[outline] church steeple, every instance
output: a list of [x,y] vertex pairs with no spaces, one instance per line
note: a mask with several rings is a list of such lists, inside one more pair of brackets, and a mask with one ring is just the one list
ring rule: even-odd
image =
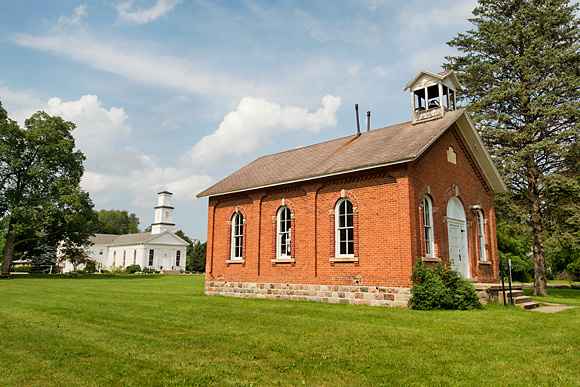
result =
[[412,123],[415,124],[444,117],[446,111],[451,111],[456,109],[456,91],[462,88],[453,70],[448,70],[438,73],[433,73],[422,69],[406,86],[404,90],[410,89],[412,98]]
[[171,206],[171,201],[172,193],[167,191],[163,191],[158,193],[158,204],[155,208],[155,220],[151,228],[151,234],[158,234],[166,230],[172,231],[173,233],[175,224],[172,221],[173,211],[174,207]]

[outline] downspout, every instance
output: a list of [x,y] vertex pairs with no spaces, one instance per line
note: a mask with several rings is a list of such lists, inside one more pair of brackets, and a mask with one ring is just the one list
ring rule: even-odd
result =
[[317,262],[318,254],[318,244],[317,240],[318,230],[318,214],[317,209],[318,205],[318,194],[320,190],[326,186],[326,183],[323,183],[321,187],[320,187],[315,191],[314,202],[314,218],[315,216],[314,223],[314,273],[315,279],[318,275],[318,266]]
[[258,265],[257,274],[258,278],[260,276],[261,268],[261,221],[262,217],[261,216],[262,204],[263,198],[266,196],[262,195],[259,200],[258,213],[258,242],[257,246],[258,248],[257,263]]
[[210,263],[210,268],[209,273],[213,279],[213,268],[214,256],[213,251],[214,253],[215,232],[215,215],[218,204],[219,206],[220,200],[218,199],[213,207],[212,219],[212,223],[211,236],[212,237],[211,242]]

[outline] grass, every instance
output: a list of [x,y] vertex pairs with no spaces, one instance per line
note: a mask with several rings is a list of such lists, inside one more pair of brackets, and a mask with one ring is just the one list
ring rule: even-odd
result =
[[[573,305],[580,306],[580,289],[568,289],[548,288],[549,297],[535,296],[531,297],[535,301],[546,303],[555,303],[569,305]],[[524,288],[524,294],[528,296],[532,294],[533,288]]]
[[[560,386],[580,385],[580,334],[580,307],[553,314],[536,313],[496,304],[475,311],[419,311],[318,303],[208,297],[203,295],[203,276],[86,276],[82,278],[38,277],[30,275],[0,281],[0,386],[180,386],[303,386],[442,386],[446,385],[467,386]],[[580,301],[580,290],[572,290],[568,298]]]

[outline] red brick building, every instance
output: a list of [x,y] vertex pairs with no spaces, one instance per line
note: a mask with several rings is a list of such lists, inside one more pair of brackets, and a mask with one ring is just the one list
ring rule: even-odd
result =
[[412,94],[412,121],[259,158],[198,195],[209,199],[206,281],[206,294],[348,303],[387,306],[406,306],[410,291],[412,267],[416,261],[451,263],[463,276],[477,282],[497,282],[499,277],[494,207],[494,195],[504,193],[506,188],[465,109],[455,109],[455,90],[461,87],[452,70],[437,74],[422,71],[406,86]]

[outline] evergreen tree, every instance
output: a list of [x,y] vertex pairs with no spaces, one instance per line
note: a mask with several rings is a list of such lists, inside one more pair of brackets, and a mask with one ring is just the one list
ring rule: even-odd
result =
[[546,295],[546,272],[544,239],[549,230],[555,202],[548,192],[557,192],[553,185],[572,187],[568,161],[579,138],[580,94],[580,30],[577,15],[578,5],[565,0],[479,0],[479,5],[474,9],[471,21],[476,28],[460,34],[448,43],[459,51],[460,55],[448,57],[445,67],[456,70],[465,89],[461,97],[462,102],[467,105],[510,190],[507,197],[498,201],[498,213],[529,226],[534,264],[534,295]]
[[193,246],[193,250],[191,262],[191,270],[199,272],[205,272],[206,260],[207,242],[201,243],[199,241]]

